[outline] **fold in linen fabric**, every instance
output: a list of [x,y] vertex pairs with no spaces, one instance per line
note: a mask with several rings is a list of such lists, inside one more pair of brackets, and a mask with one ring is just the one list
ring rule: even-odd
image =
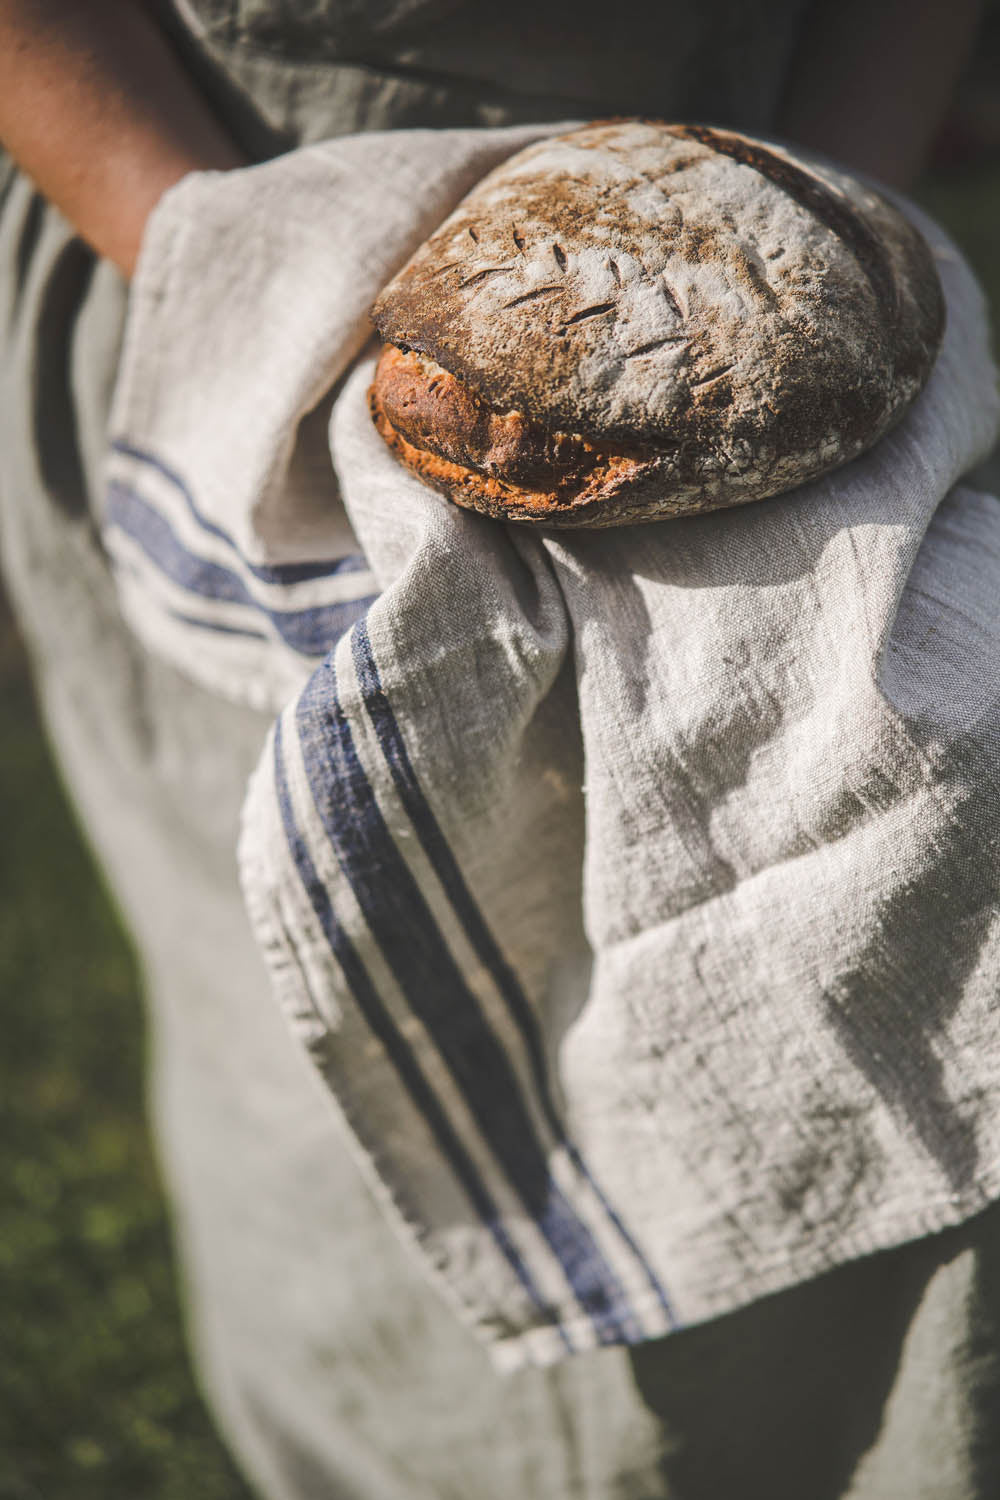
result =
[[314,1059],[384,1208],[444,1295],[505,1368],[659,1336],[871,1252],[965,1219],[1000,1193],[1000,863],[995,848],[1000,760],[1000,504],[957,483],[993,442],[998,409],[982,298],[960,255],[925,219],[949,303],[946,342],[926,390],[901,425],[867,455],[795,493],[736,511],[586,535],[503,527],[453,507],[399,468],[370,426],[366,312],[378,288],[487,167],[543,132],[520,129],[345,137],[233,175],[194,174],[155,213],[139,265],[113,417],[105,532],[129,620],[145,641],[205,684],[278,714],[248,794],[240,856],[248,909],[284,1012]]
[[127,618],[148,645],[226,696],[276,711],[372,598],[376,587],[338,499],[326,438],[332,389],[373,334],[367,312],[381,287],[478,178],[508,155],[558,126],[487,130],[374,133],[307,147],[241,173],[193,173],[168,193],[153,217],[130,299],[130,317],[112,412],[104,533]]

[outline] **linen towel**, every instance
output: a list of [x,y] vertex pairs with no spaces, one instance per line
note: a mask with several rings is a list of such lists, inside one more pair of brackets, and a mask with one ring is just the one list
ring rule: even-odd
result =
[[982,297],[957,250],[923,217],[947,294],[948,332],[929,385],[902,423],[867,455],[792,494],[734,511],[588,535],[505,527],[452,507],[398,467],[370,426],[367,310],[379,288],[482,173],[545,129],[409,131],[332,140],[237,174],[192,174],[167,195],[152,219],[138,270],[112,420],[105,533],[128,619],[147,644],[214,689],[278,714],[246,801],[240,859],[248,909],[282,1006],[325,1081],[376,1193],[436,1284],[504,1368],[666,1334],[870,1252],[964,1219],[1000,1193],[1000,862],[996,849],[1000,752],[1000,504],[957,483],[993,443],[998,407]]

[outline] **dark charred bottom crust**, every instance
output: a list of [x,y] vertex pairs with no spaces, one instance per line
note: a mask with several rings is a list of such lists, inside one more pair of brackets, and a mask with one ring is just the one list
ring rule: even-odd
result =
[[506,520],[543,520],[550,525],[598,525],[602,513],[620,518],[622,489],[634,490],[661,468],[656,456],[648,452],[617,452],[567,432],[547,432],[518,412],[498,413],[435,362],[390,344],[384,348],[368,398],[376,429],[400,461],[451,500]]
[[577,435],[549,433],[517,411],[500,414],[442,367],[425,356],[388,345],[381,356],[376,376],[381,403],[392,426],[414,447],[426,449],[461,466],[473,467],[486,475],[528,490],[576,491],[600,462],[601,452],[591,443]]
[[443,368],[419,355],[388,345],[382,352],[368,399],[375,428],[399,461],[429,485],[457,503],[497,519],[529,521],[555,526],[616,524],[646,519],[662,464],[653,454],[629,454],[603,449],[574,434],[548,433],[516,412],[497,414]]

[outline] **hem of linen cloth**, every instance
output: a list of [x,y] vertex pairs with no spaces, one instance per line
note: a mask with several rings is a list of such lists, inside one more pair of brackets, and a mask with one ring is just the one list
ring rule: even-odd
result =
[[[789,1291],[870,1256],[902,1248],[922,1239],[960,1227],[1000,1199],[1000,1171],[990,1180],[994,1185],[957,1204],[950,1199],[928,1208],[921,1216],[904,1212],[884,1225],[885,1233],[857,1237],[841,1248],[846,1252],[835,1257],[804,1254],[793,1261],[784,1260],[753,1274],[745,1274],[738,1283],[725,1284],[701,1296],[681,1301],[680,1320],[675,1327],[628,1342],[629,1347],[658,1340],[739,1311],[761,1299]],[[610,1346],[599,1344],[593,1337],[593,1326],[589,1320],[565,1316],[558,1321],[567,1334],[580,1339],[580,1349],[569,1353],[561,1343],[556,1347],[550,1336],[551,1325],[537,1326],[507,1338],[491,1340],[480,1324],[472,1322],[466,1310],[462,1319],[485,1345],[492,1362],[500,1373],[511,1374],[526,1367],[551,1365]],[[630,1304],[638,1317],[662,1315],[660,1305],[651,1293],[630,1296]],[[443,1274],[434,1267],[434,1282]]]
[[[638,1339],[618,1341],[617,1347],[645,1343],[737,1311],[758,1300],[791,1289],[858,1260],[959,1226],[1000,1198],[1000,1165],[981,1178],[974,1192],[932,1201],[919,1210],[886,1204],[875,1229],[840,1239],[836,1256],[823,1247],[804,1243],[796,1253],[775,1258],[734,1281],[678,1292],[676,1280],[671,1281],[679,1321],[672,1327],[664,1323],[662,1305],[651,1290],[632,1285],[624,1287],[630,1306],[645,1330]],[[353,1156],[391,1228],[415,1265],[452,1313],[482,1347],[499,1374],[513,1374],[524,1368],[550,1366],[615,1345],[599,1342],[592,1320],[556,1305],[552,1321],[532,1323],[509,1335],[491,1332],[501,1320],[511,1324],[508,1312],[466,1299],[443,1264],[429,1253],[422,1241],[429,1228],[410,1214],[355,1130],[341,1100],[315,1070],[315,1079],[345,1132]],[[309,1051],[295,1016],[301,1012],[302,988],[308,986],[295,953],[290,952],[273,910],[264,858],[246,812],[258,777],[263,776],[267,750],[251,780],[243,812],[237,853],[240,879],[250,924],[269,969],[274,992],[295,1044]],[[658,1270],[665,1276],[669,1268],[658,1258]],[[568,1348],[560,1329],[575,1347]]]

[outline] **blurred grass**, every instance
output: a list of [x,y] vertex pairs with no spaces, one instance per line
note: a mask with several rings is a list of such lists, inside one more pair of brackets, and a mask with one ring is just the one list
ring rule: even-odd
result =
[[166,1219],[144,1116],[142,1012],[136,962],[70,812],[41,735],[24,658],[8,615],[0,613],[0,991],[3,1001],[0,1067],[0,1500],[247,1500],[250,1494],[216,1437],[194,1388],[183,1343]]
[[[135,960],[73,821],[39,728],[24,659],[8,616],[0,610],[0,988],[3,1000],[0,1064],[0,1436],[0,1500],[248,1500],[249,1492],[214,1434],[195,1391],[184,1351],[165,1214],[144,1118],[142,1012]],[[916,195],[965,248],[1000,310],[1000,163],[927,178]]]

